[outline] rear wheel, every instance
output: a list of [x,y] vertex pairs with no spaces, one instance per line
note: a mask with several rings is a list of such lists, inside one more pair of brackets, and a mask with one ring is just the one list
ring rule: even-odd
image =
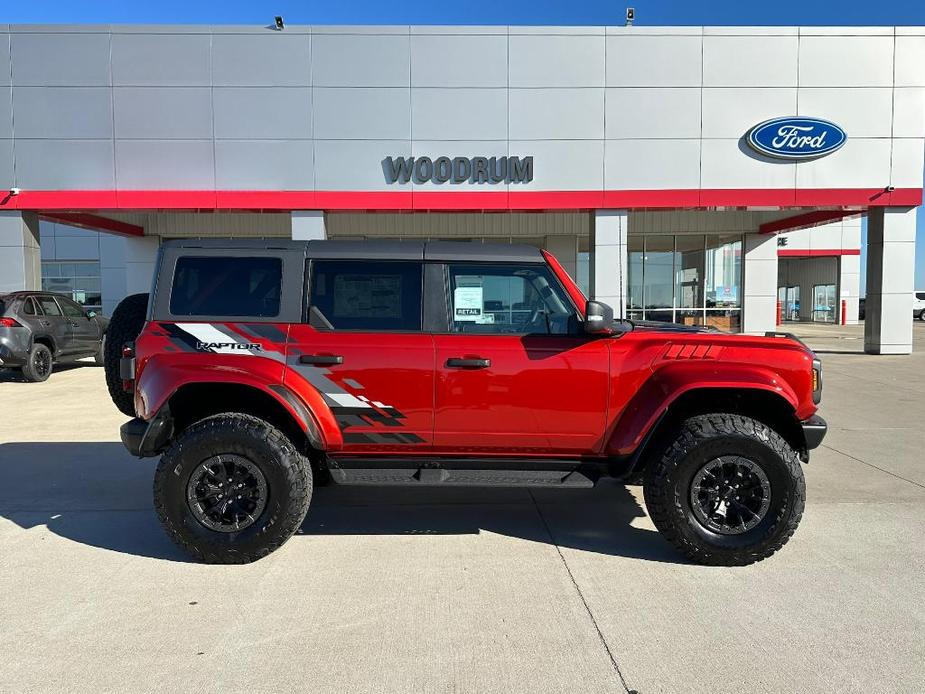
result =
[[22,367],[22,374],[27,381],[34,382],[42,382],[48,379],[53,369],[53,359],[51,351],[46,345],[39,343],[34,343],[32,348],[29,353],[27,361]]
[[919,316],[919,320],[921,321],[925,321],[925,309],[924,309],[920,312]]
[[805,502],[805,486],[798,456],[782,437],[763,423],[743,416],[727,414],[710,414],[690,418],[683,423],[678,437],[647,470],[644,492],[647,509],[658,530],[688,558],[699,563],[713,565],[746,565],[769,557],[787,542],[800,522]]
[[133,394],[123,390],[120,372],[120,362],[123,344],[135,340],[144,326],[148,300],[148,294],[136,294],[125,297],[116,308],[111,318],[103,345],[103,357],[106,383],[111,398],[117,409],[128,416],[135,417]]
[[278,549],[299,528],[307,512],[312,492],[312,476],[310,463],[279,430],[264,421],[249,415],[228,413],[212,416],[193,425],[179,436],[164,454],[156,471],[154,485],[155,509],[166,531],[179,546],[201,562],[227,564],[252,562]]

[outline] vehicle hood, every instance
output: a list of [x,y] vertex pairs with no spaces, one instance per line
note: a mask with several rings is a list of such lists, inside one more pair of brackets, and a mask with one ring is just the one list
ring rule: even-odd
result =
[[723,332],[715,328],[708,326],[691,326],[664,322],[631,320],[630,323],[638,330],[663,332],[678,333],[710,333],[714,334]]

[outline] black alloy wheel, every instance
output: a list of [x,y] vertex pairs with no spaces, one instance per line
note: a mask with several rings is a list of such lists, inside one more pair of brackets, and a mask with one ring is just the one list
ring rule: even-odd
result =
[[238,532],[255,523],[266,507],[269,491],[266,479],[256,464],[241,455],[224,454],[207,458],[194,470],[187,485],[187,502],[195,518],[206,527],[217,532]]
[[771,485],[765,472],[753,461],[740,456],[725,456],[711,459],[701,467],[691,482],[690,501],[695,517],[706,529],[725,535],[735,535],[744,533],[758,525],[766,515],[771,502]]

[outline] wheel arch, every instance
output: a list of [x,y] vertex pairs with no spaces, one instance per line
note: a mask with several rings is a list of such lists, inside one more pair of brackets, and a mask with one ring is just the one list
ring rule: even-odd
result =
[[797,412],[798,400],[791,388],[770,370],[759,367],[724,365],[717,369],[716,364],[683,364],[657,369],[637,392],[617,419],[607,438],[606,453],[612,457],[628,461],[630,473],[644,466],[652,452],[664,444],[665,435],[688,417],[715,412],[726,412],[744,415],[764,423],[776,431],[803,457],[806,451],[806,442]]
[[269,385],[264,388],[252,384],[224,381],[199,381],[181,384],[167,396],[159,409],[168,408],[173,424],[173,437],[196,422],[213,415],[228,412],[233,412],[255,416],[273,425],[289,437],[303,452],[327,450],[328,445],[314,414],[296,395],[283,385]]
[[53,356],[57,356],[57,345],[53,337],[49,334],[41,334],[37,335],[33,335],[30,346],[30,351],[33,344],[42,344],[49,348]]

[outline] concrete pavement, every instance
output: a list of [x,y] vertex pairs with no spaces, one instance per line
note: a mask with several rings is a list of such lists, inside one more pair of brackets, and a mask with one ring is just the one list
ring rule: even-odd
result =
[[[831,433],[805,469],[808,491],[806,515],[794,538],[777,556],[742,570],[686,565],[646,518],[640,488],[604,484],[592,490],[563,491],[319,488],[301,534],[267,559],[242,568],[190,564],[162,533],[151,506],[152,461],[132,460],[117,442],[122,416],[109,404],[100,370],[89,366],[60,370],[45,384],[31,385],[0,375],[0,692],[126,692],[614,692],[920,692],[925,690],[925,428],[925,351],[904,358],[824,353],[825,393],[821,414],[828,419]],[[925,326],[916,326],[917,344],[925,346]]]

